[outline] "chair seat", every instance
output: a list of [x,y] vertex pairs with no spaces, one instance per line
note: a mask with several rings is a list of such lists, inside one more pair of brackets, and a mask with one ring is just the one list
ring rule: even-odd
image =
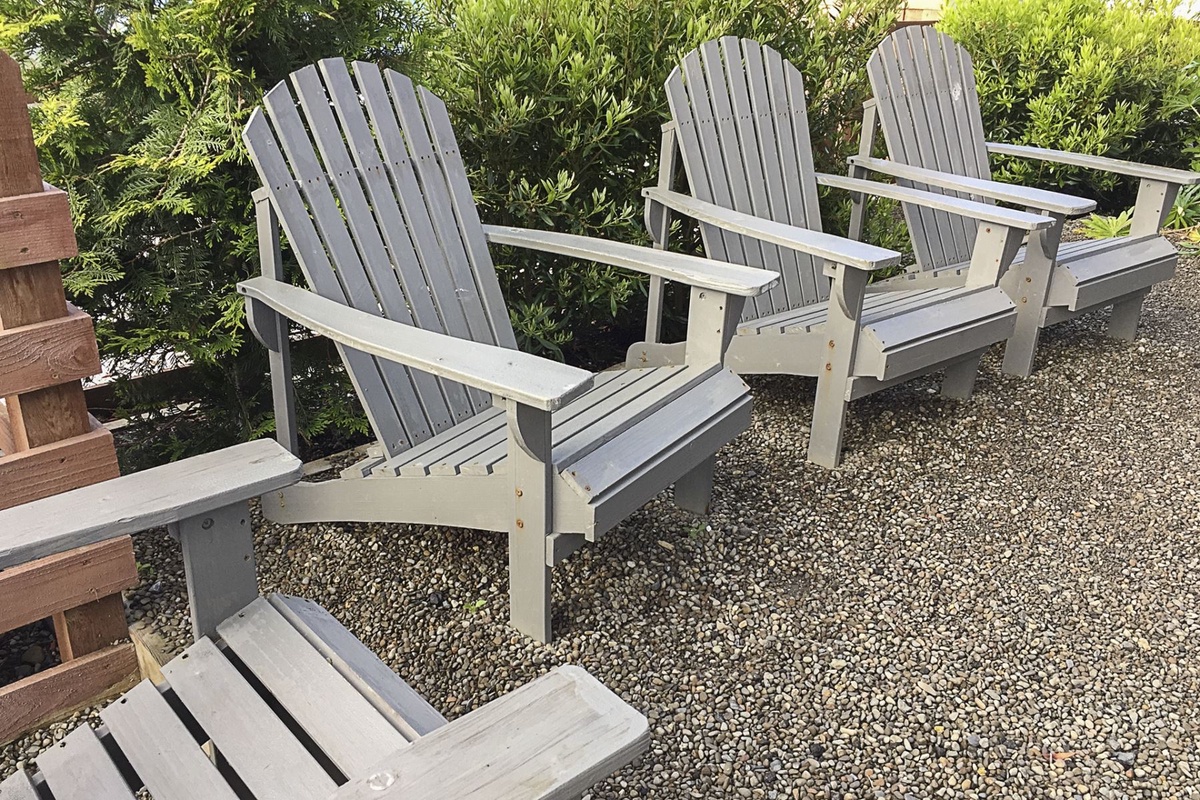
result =
[[[749,388],[732,372],[715,367],[672,366],[618,370],[597,374],[593,388],[552,415],[553,463],[562,478],[587,499],[594,498],[682,439],[690,439],[700,428],[749,401]],[[370,475],[411,477],[497,474],[507,470],[508,442],[506,415],[502,409],[491,408],[399,455],[374,466]]]

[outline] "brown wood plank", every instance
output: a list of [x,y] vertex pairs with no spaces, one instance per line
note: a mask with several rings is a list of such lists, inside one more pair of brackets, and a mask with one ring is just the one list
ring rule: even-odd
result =
[[77,607],[54,613],[54,624],[61,657],[64,662],[73,660],[115,644],[130,641],[122,596],[119,592],[111,594]]
[[0,186],[13,190],[4,192],[4,196],[39,192],[43,186],[30,122],[27,110],[28,97],[25,93],[19,66],[6,52],[0,50],[0,154],[5,154],[0,159]]
[[0,458],[0,510],[119,476],[119,471],[111,434],[92,418],[92,429],[85,434],[9,455]]
[[131,588],[139,582],[131,537],[123,536],[37,560],[0,572],[0,632],[7,631]]
[[138,658],[132,643],[125,643],[107,648],[46,670],[0,688],[0,746],[10,742],[29,730],[69,715],[78,709],[123,692],[139,680]]
[[31,194],[17,195],[0,199],[0,270],[74,257],[78,253],[67,194],[61,190],[51,187],[46,190]]
[[15,452],[15,444],[12,435],[11,425],[6,403],[2,397],[0,397],[0,456],[10,453]]
[[34,391],[98,374],[102,370],[91,316],[70,305],[67,316],[17,328],[0,330],[0,396],[7,396]]

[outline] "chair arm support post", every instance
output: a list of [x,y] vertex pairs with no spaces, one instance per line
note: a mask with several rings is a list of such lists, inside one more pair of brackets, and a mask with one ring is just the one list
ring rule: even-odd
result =
[[194,638],[215,637],[217,625],[242,609],[258,596],[250,510],[248,502],[243,501],[169,524],[169,531],[181,544]]
[[[298,422],[295,404],[295,394],[290,352],[289,322],[284,316],[260,301],[247,297],[246,311],[248,323],[254,335],[268,351],[277,441],[291,453],[298,454]],[[284,278],[280,234],[280,222],[264,187],[254,192],[254,198],[259,251],[262,273],[266,277],[282,282]]]
[[1160,232],[1180,190],[1179,184],[1145,178],[1140,181],[1131,225],[1130,236],[1134,237],[1156,235]]
[[[679,152],[674,123],[667,123],[662,126],[662,137],[660,151],[658,185],[663,188],[670,189],[678,166]],[[647,197],[645,205],[645,222],[655,249],[667,250],[672,219],[671,209]],[[660,342],[665,280],[662,276],[650,275],[648,290],[648,304],[645,337],[646,342],[655,343]]]
[[735,333],[746,301],[744,297],[730,295],[707,289],[692,287],[690,296],[685,359],[689,366],[705,366],[723,363],[725,353]]
[[1025,231],[1015,228],[996,224],[978,223],[970,264],[965,281],[966,288],[983,288],[996,286],[1013,261],[1024,239]]
[[[879,126],[877,102],[873,97],[863,103],[863,118],[858,155],[867,158],[871,157]],[[851,240],[862,241],[865,227],[866,206],[868,199],[864,192],[851,192],[851,211],[847,235]],[[869,171],[852,161],[848,165],[848,177],[856,179],[867,179]]]

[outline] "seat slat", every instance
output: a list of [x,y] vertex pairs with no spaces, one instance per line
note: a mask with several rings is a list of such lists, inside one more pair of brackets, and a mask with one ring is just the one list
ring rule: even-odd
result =
[[272,606],[347,680],[410,741],[427,734],[446,724],[445,718],[431,705],[320,605],[305,599],[275,593],[270,599]]
[[155,800],[238,800],[237,796],[155,686],[150,681],[143,681],[101,712],[101,716],[124,754]]
[[[265,116],[260,109],[255,109],[242,135],[252,160],[279,216],[280,223],[294,251],[302,271],[311,288],[324,297],[347,302],[345,291],[337,279],[323,245]],[[410,441],[402,426],[393,401],[386,388],[378,359],[338,344],[337,349],[347,367],[347,372],[362,402],[375,435],[389,455],[394,455],[408,446]]]
[[[324,162],[324,169],[336,188],[346,222],[360,251],[365,272],[385,317],[409,325],[415,322],[408,299],[402,291],[381,233],[385,211],[377,219],[368,202],[360,177],[373,183],[386,182],[386,176],[379,171],[359,174],[346,146],[342,130],[334,116],[330,99],[316,66],[308,66],[292,74],[291,79],[308,123],[309,130]],[[472,415],[473,411],[465,389],[454,384],[444,397],[436,376],[416,370],[403,369],[408,382],[393,387],[397,405],[412,441],[419,441]],[[358,103],[355,96],[341,101],[342,106]],[[376,197],[387,193],[379,189],[374,193]],[[343,62],[342,73],[349,79]],[[403,236],[402,229],[394,238]],[[381,210],[387,208],[385,199]]]
[[45,751],[37,758],[37,764],[56,800],[134,800],[134,795],[89,724],[83,723],[62,740]]
[[0,783],[0,800],[42,800],[32,781],[24,769],[20,769]]
[[495,407],[478,414],[472,419],[406,453],[398,461],[386,463],[377,468],[379,474],[401,475],[415,477],[427,475],[431,466],[446,461],[454,454],[483,438],[488,437],[506,424],[504,409]]
[[[601,390],[585,395],[552,418],[552,458],[557,469],[561,470],[581,448],[585,448],[620,418],[613,416],[613,409],[628,404],[621,412],[632,419],[641,413],[639,402],[642,398],[655,397],[661,385],[678,379],[683,367],[662,367],[626,371],[637,373],[622,380],[612,380]],[[504,462],[508,456],[507,430],[503,430],[498,443],[485,452],[473,456],[462,472],[468,474],[481,474],[480,470],[499,471],[506,468]]]
[[627,479],[629,465],[647,463],[668,446],[708,422],[731,406],[745,400],[746,387],[740,378],[725,370],[719,370],[677,397],[668,405],[660,404],[655,413],[644,415],[637,424],[623,429],[619,436],[599,440],[601,444],[573,462],[561,476],[584,497],[595,498]]
[[406,743],[405,738],[292,627],[266,599],[260,597],[240,612],[218,626],[218,632],[224,641],[308,735],[346,776],[360,774],[375,762]]
[[337,785],[243,677],[209,639],[200,640],[163,668],[164,676],[196,720],[211,738],[218,750],[258,800],[292,800],[303,797],[327,797]]

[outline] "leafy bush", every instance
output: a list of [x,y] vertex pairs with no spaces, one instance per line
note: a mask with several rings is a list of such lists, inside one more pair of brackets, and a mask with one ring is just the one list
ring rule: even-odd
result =
[[[843,172],[845,155],[854,149],[866,86],[863,69],[868,55],[895,20],[896,0],[850,0],[835,19],[819,0],[796,3],[747,0],[462,0],[445,4],[437,14],[442,26],[426,59],[428,86],[449,102],[483,218],[488,221],[647,243],[639,189],[655,182],[661,123],[668,118],[663,82],[682,56],[705,41],[725,35],[749,36],[776,47],[802,70],[806,79],[819,168]],[[497,254],[498,269],[523,347],[601,366],[612,363],[642,327],[644,280],[627,271],[513,251]]]
[[[1200,185],[1181,187],[1177,198],[1169,212],[1163,226],[1166,230],[1179,230],[1193,228],[1200,225]],[[1130,234],[1133,215],[1133,208],[1126,210],[1115,216],[1091,214],[1082,222],[1081,231],[1086,238],[1096,239],[1113,238]]]
[[[1200,141],[1200,119],[1194,110],[1200,97],[1196,73],[1200,57],[1200,25],[1174,15],[1178,0],[949,0],[939,28],[962,44],[973,56],[985,130],[990,139],[1186,168],[1192,158],[1188,150]],[[996,159],[997,175],[1007,180],[1073,187],[1112,206],[1121,207],[1130,203],[1133,182],[1103,173],[1021,159]]]
[[[66,286],[73,298],[95,316],[102,354],[116,365],[120,379],[179,362],[194,364],[187,385],[166,398],[133,391],[122,381],[124,411],[159,414],[165,403],[191,405],[192,412],[165,417],[152,461],[258,435],[271,428],[264,352],[255,344],[246,346],[242,304],[234,284],[259,270],[250,193],[257,183],[240,141],[240,129],[264,91],[292,70],[328,55],[348,55],[397,63],[415,18],[405,2],[394,0],[340,0],[335,14],[320,0],[117,0],[99,5],[85,0],[0,0],[0,46],[22,61],[28,91],[40,101],[34,109],[35,133],[46,179],[69,191],[81,253],[66,266]],[[321,359],[299,365],[307,434],[327,428],[362,428],[361,418],[346,382]]]

